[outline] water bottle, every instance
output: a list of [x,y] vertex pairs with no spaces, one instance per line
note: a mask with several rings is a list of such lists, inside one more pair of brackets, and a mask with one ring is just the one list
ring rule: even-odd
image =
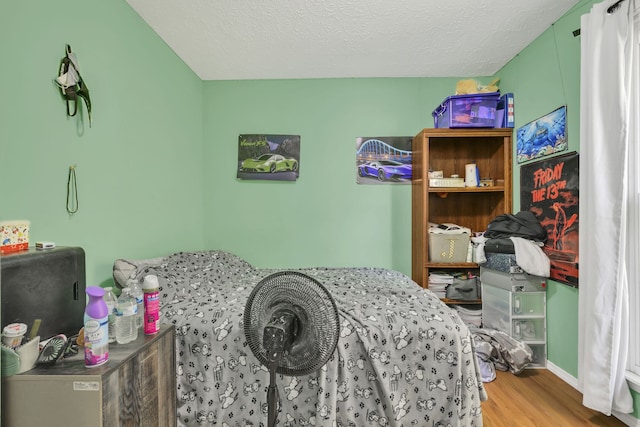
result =
[[159,284],[157,276],[151,275],[147,275],[144,279],[142,286],[144,294],[144,333],[147,335],[152,335],[156,333],[160,330],[160,315],[159,311],[160,307],[159,292]]
[[85,309],[84,320],[84,331],[85,367],[94,367],[99,366],[107,362],[109,354],[108,331],[108,308],[103,298],[105,293],[104,289],[97,286],[88,286],[85,291],[88,297],[88,302]]
[[143,291],[137,279],[132,278],[127,281],[127,286],[130,288],[132,296],[134,296],[136,300],[137,304],[137,310],[136,324],[138,328],[141,328],[143,324],[144,310],[144,302]]
[[117,301],[115,328],[116,332],[116,342],[119,344],[125,344],[137,339],[138,329],[136,325],[137,305],[135,298],[131,294],[129,287],[123,289],[121,294]]
[[104,300],[107,306],[108,310],[108,342],[112,343],[116,341],[115,325],[115,312],[117,304],[117,299],[115,295],[112,291],[112,287],[104,287],[105,291]]

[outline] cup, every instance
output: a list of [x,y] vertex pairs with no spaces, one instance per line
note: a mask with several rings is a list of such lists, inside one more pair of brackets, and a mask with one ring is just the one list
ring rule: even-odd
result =
[[17,373],[22,373],[31,370],[34,366],[39,354],[39,346],[40,338],[38,335],[26,343],[14,349],[20,358],[20,367]]
[[6,347],[14,348],[20,345],[27,330],[27,325],[23,323],[13,323],[4,327],[2,335],[2,342]]

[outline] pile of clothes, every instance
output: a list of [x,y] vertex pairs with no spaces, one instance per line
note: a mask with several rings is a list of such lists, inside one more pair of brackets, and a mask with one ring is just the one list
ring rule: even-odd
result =
[[542,248],[547,240],[547,232],[541,225],[533,213],[529,211],[522,211],[515,214],[504,214],[498,216],[488,224],[487,229],[481,236],[471,237],[474,244],[475,260],[479,265],[487,261],[485,252],[504,253],[515,254],[517,264],[526,272],[533,275],[544,277],[550,277],[550,261],[547,255],[543,252]]
[[476,352],[480,369],[481,378],[483,382],[492,382],[496,377],[496,369],[502,371],[508,371],[516,375],[521,373],[533,360],[533,351],[527,344],[514,338],[503,332],[492,329],[474,328],[470,328],[474,339]]

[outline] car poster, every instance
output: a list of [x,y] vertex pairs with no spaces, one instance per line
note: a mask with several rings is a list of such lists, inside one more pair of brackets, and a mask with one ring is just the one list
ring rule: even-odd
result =
[[386,184],[411,184],[412,172],[412,137],[357,137],[356,142],[356,171],[357,183],[373,185]]
[[294,181],[298,179],[300,168],[300,135],[294,135],[245,134],[240,134],[238,140],[238,155],[237,178],[244,180],[267,180]]

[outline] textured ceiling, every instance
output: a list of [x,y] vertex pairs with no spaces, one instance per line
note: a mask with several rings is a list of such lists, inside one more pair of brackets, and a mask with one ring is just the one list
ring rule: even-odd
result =
[[386,1],[378,0],[202,0],[126,0],[130,5],[202,80],[214,80],[386,77],[471,77],[492,75],[579,1],[577,0],[419,0]]

